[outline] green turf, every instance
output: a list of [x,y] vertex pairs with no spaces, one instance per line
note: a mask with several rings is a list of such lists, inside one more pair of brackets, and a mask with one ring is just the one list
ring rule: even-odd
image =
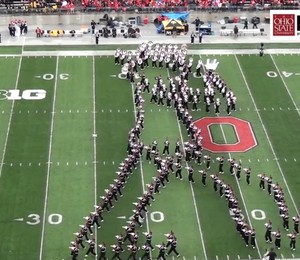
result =
[[[45,89],[47,94],[45,99],[38,101],[15,100],[9,129],[10,112],[13,102],[0,99],[0,149],[4,151],[7,129],[9,132],[0,182],[1,231],[8,235],[0,244],[0,259],[67,259],[69,254],[68,246],[89,212],[93,211],[95,205],[115,178],[119,163],[125,158],[128,134],[134,123],[134,109],[132,97],[132,87],[127,80],[118,78],[121,67],[114,65],[113,57],[54,57],[50,58],[22,57],[19,76],[18,71],[19,58],[0,58],[1,89]],[[235,230],[235,224],[229,213],[226,200],[213,191],[212,182],[208,176],[207,186],[203,188],[198,170],[205,169],[205,159],[201,166],[194,163],[196,183],[191,187],[187,180],[187,173],[183,170],[184,180],[180,181],[170,174],[170,183],[155,196],[156,201],[149,207],[148,222],[138,229],[141,237],[140,246],[145,242],[142,232],[153,230],[153,244],[161,243],[165,238],[164,234],[173,229],[178,239],[178,250],[186,260],[199,259],[219,259],[249,259],[249,255],[255,259],[271,245],[264,243],[264,223],[271,218],[274,228],[281,228],[282,222],[275,203],[266,191],[259,190],[257,174],[262,173],[273,176],[274,182],[279,182],[284,190],[291,217],[295,215],[299,202],[297,170],[300,155],[298,144],[299,113],[297,109],[300,102],[297,69],[299,65],[298,56],[270,55],[205,56],[201,59],[216,57],[220,63],[217,70],[237,96],[237,111],[231,115],[250,122],[258,145],[245,153],[212,154],[212,164],[209,174],[219,172],[216,157],[223,155],[226,161],[224,167],[225,174],[220,177],[234,189],[244,216],[257,230],[258,249],[247,248]],[[123,192],[125,196],[119,199],[111,213],[104,213],[105,220],[97,231],[97,242],[104,241],[109,245],[115,243],[115,235],[121,233],[134,208],[133,204],[142,193],[146,183],[150,183],[157,172],[153,164],[143,161],[130,177]],[[174,155],[174,144],[176,140],[188,141],[187,131],[177,120],[173,109],[150,103],[150,95],[144,93],[145,125],[141,138],[146,145],[156,139],[161,152],[166,138],[171,142],[170,152]],[[217,143],[236,143],[239,138],[230,124],[211,125],[212,139]],[[244,173],[239,183],[229,173],[228,157],[241,161],[243,166],[252,168],[251,186],[246,185]],[[148,68],[145,72],[153,85],[155,76],[162,75],[165,81],[171,72],[165,69],[161,70]],[[202,99],[198,111],[191,112],[194,119],[214,115],[213,110],[206,114]],[[286,258],[293,258],[284,234],[280,253]],[[190,77],[189,86],[202,89],[202,80]],[[220,116],[225,116],[225,100],[221,99],[222,105]],[[34,217],[39,217],[39,223],[30,225]],[[111,257],[113,252],[109,249],[107,254]],[[300,257],[297,250],[293,256]],[[194,54],[194,63],[199,58]],[[81,251],[80,260],[85,254]],[[155,250],[152,257],[158,254]],[[263,220],[261,214],[266,214]]]
[[234,144],[238,142],[237,135],[236,137],[235,131],[233,126],[229,124],[214,124],[210,126],[209,127],[210,131],[212,134],[212,141],[218,144]]

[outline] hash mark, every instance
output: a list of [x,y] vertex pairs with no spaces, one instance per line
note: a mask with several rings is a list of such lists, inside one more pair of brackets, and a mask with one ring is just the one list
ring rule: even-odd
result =
[[128,112],[128,109],[126,109],[126,112]]
[[269,162],[269,159],[267,157],[266,161]]
[[11,163],[10,165],[12,168],[13,164],[13,163]]
[[295,163],[296,162],[296,158],[294,158]]
[[288,159],[284,158],[284,161],[287,162],[287,160]]
[[22,164],[22,163],[19,164],[21,168]]
[[39,161],[38,166],[41,166],[41,163]]
[[76,163],[76,166],[78,166],[78,162],[76,161],[75,165]]
[[251,163],[251,161],[252,160],[248,159],[248,162]]
[[102,110],[102,114],[104,112],[103,108]]
[[258,162],[260,162],[260,159],[257,159]]
[[273,106],[272,108],[271,108],[273,112],[274,110]]
[[290,110],[290,107],[288,107],[288,110]]
[[28,166],[31,166],[31,162],[29,162]]
[[61,165],[60,164],[60,162],[57,162],[57,166]]
[[69,166],[69,162],[67,162],[66,165]]
[[87,161],[85,161],[85,165],[87,165]]

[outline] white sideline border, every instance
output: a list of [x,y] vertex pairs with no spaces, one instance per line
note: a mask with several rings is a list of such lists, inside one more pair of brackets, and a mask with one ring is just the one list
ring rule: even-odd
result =
[[[87,50],[69,51],[66,50],[62,51],[23,51],[22,54],[0,54],[0,57],[13,57],[26,56],[30,57],[34,56],[38,57],[43,56],[67,56],[65,57],[76,56],[80,57],[87,56],[109,56],[114,55],[115,51],[113,50],[101,50],[97,51]],[[214,49],[192,50],[188,50],[188,55],[246,55],[255,54],[259,55],[259,51],[258,47],[257,49]],[[264,52],[266,54],[289,54],[287,55],[294,54],[300,54],[300,48],[298,49],[265,49]],[[130,51],[135,51],[134,49]]]

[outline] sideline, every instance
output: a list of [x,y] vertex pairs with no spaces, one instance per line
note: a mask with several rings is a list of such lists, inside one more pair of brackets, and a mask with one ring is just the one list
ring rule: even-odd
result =
[[[89,51],[84,51],[80,50],[76,51],[67,51],[23,51],[22,54],[0,54],[0,57],[21,57],[19,56],[28,57],[34,57],[53,56],[70,57],[74,56],[78,57],[99,56],[110,56],[114,55],[115,51],[113,50]],[[219,49],[221,50],[211,49],[205,49],[201,50],[188,50],[188,55],[259,55],[259,49],[231,49],[225,50]],[[295,54],[300,55],[300,49],[265,49],[264,52],[266,54],[272,54],[274,55],[279,54],[290,55]],[[130,50],[134,52],[136,50]]]

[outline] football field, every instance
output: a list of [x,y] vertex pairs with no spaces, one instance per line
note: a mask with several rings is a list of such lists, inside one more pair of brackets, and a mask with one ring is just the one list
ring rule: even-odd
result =
[[[15,260],[55,260],[70,259],[70,243],[85,222],[85,218],[101,202],[101,198],[116,178],[119,165],[127,155],[128,134],[135,121],[135,110],[133,96],[133,88],[127,79],[120,77],[121,67],[114,64],[113,51],[95,55],[74,51],[70,54],[64,55],[49,51],[44,55],[25,54],[3,54],[0,58],[0,227],[3,238],[0,244],[0,259]],[[280,229],[282,233],[281,250],[274,249],[280,259],[300,259],[300,250],[297,244],[295,252],[290,249],[288,236],[293,230],[293,217],[299,213],[300,203],[300,179],[299,175],[300,153],[300,63],[299,54],[289,54],[288,49],[286,54],[268,54],[261,57],[255,54],[227,54],[213,55],[193,54],[193,73],[198,60],[216,60],[219,64],[216,71],[233,91],[237,97],[237,110],[227,117],[226,100],[221,97],[221,112],[218,117],[212,109],[207,114],[202,98],[197,111],[190,111],[194,121],[205,129],[203,154],[213,157],[209,175],[217,173],[219,164],[216,157],[225,156],[223,180],[233,188],[243,214],[250,226],[256,229],[257,248],[247,247],[237,231],[225,198],[214,192],[212,178],[207,178],[207,187],[202,186],[199,170],[205,169],[205,159],[201,166],[193,163],[195,170],[195,184],[189,184],[185,169],[182,182],[170,173],[170,181],[160,194],[155,194],[155,200],[149,208],[143,227],[139,229],[139,247],[145,243],[143,232],[152,231],[154,246],[166,240],[165,234],[173,230],[178,240],[179,259],[192,260],[211,260],[260,259],[266,250],[275,246],[265,242],[265,223],[270,219],[273,223],[273,231]],[[104,212],[104,221],[94,233],[97,243],[105,242],[109,246],[116,242],[115,236],[124,232],[123,228],[133,214],[134,204],[157,173],[155,165],[147,163],[143,154],[141,163],[129,178],[123,191],[124,196],[119,198],[110,213]],[[145,125],[141,137],[145,145],[149,145],[156,139],[161,152],[166,138],[171,142],[170,151],[173,155],[177,139],[182,143],[189,141],[185,126],[177,119],[175,110],[149,103],[151,95],[144,93]],[[286,203],[289,209],[290,231],[284,231],[277,204],[267,191],[260,189],[257,175],[263,173],[272,177],[274,183],[278,183],[283,190]],[[241,161],[243,168],[252,168],[251,185],[247,185],[244,171],[240,182],[229,173],[229,158]],[[167,83],[167,77],[178,75],[167,69],[148,68],[144,71],[153,86],[156,76],[161,75]],[[188,83],[190,87],[203,89],[203,79],[192,74]],[[84,257],[86,250],[80,250],[80,259],[96,259],[92,256]],[[158,248],[152,252],[152,259],[157,259]],[[223,147],[218,152],[210,146],[215,145]],[[127,260],[128,254],[127,249],[120,257]],[[108,248],[109,260],[113,255],[112,249]],[[245,143],[246,148],[241,150],[239,145]],[[252,145],[246,144],[251,139]],[[144,254],[140,249],[139,256]],[[176,255],[166,257],[172,259]]]

